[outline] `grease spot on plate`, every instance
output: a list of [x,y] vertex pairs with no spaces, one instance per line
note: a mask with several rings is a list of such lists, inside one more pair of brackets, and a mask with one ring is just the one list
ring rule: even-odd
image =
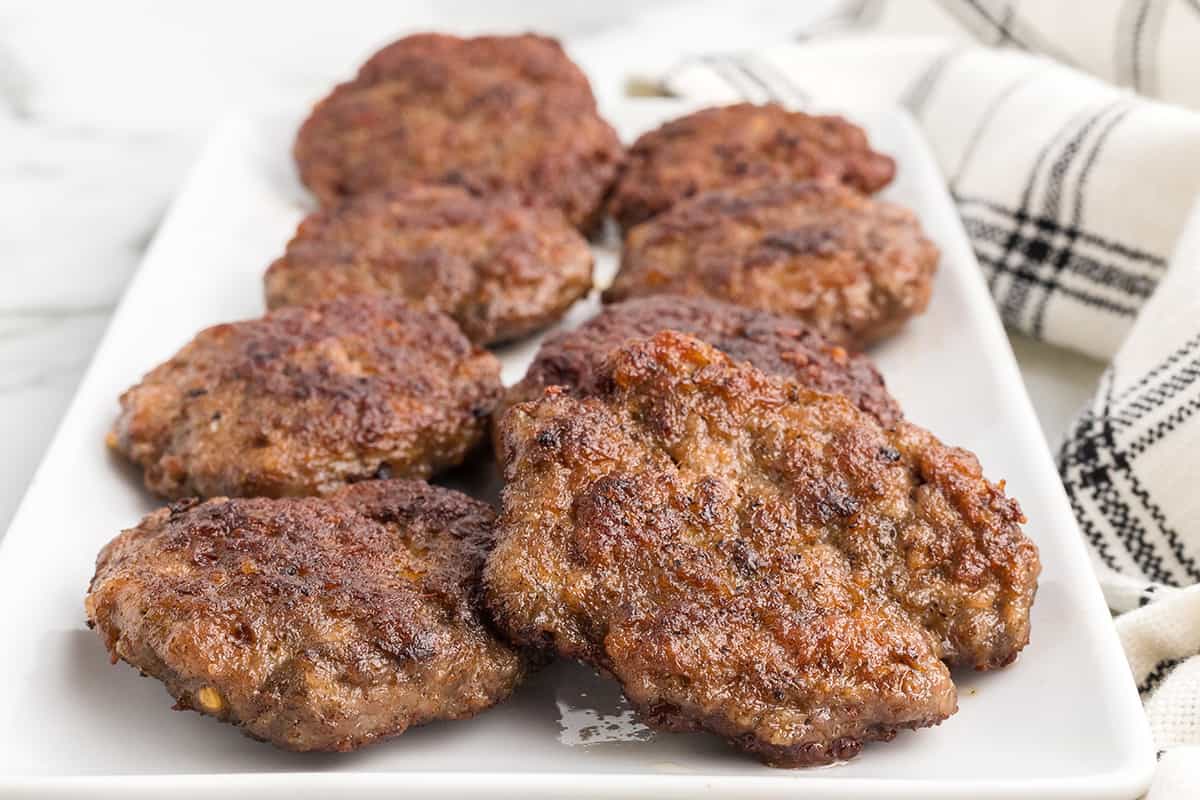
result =
[[654,732],[639,721],[631,706],[615,684],[593,675],[594,680],[583,686],[560,685],[556,692],[556,704],[559,716],[559,742],[569,746],[588,746],[604,744],[648,741],[654,737]]

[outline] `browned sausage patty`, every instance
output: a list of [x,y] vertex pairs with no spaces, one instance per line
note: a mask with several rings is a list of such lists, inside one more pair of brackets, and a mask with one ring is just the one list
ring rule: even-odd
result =
[[300,131],[293,151],[303,180],[325,205],[343,197],[410,181],[455,183],[481,194],[510,189],[526,200],[559,208],[574,225],[588,231],[600,221],[604,200],[622,159],[622,148],[614,131],[599,115],[587,80],[555,40],[533,35],[460,38],[432,33],[403,38],[374,55],[351,81],[340,85],[318,104]]
[[662,293],[711,297],[803,320],[834,342],[858,350],[899,330],[910,317],[926,309],[939,256],[938,248],[926,238],[916,217],[907,209],[870,198],[836,183],[809,181],[737,187],[709,192],[679,203],[669,211],[627,232],[620,269],[611,287],[603,294],[606,302]]
[[644,338],[667,329],[691,335],[716,347],[737,362],[747,362],[767,373],[789,377],[804,385],[830,394],[843,394],[887,428],[903,415],[897,403],[887,390],[884,380],[867,356],[851,353],[825,339],[821,334],[794,319],[700,297],[658,295],[630,300],[605,307],[598,315],[574,330],[559,332],[546,339],[522,380],[508,389],[493,419],[498,420],[506,409],[518,403],[539,398],[549,385],[563,386],[578,397],[594,394],[603,390],[604,360],[628,340]]
[[627,343],[609,361],[601,393],[581,399],[560,391],[512,408],[501,423],[508,459],[497,541],[484,573],[485,597],[499,624],[517,643],[547,646],[607,670],[648,722],[665,728],[711,730],[776,766],[816,764],[854,756],[865,741],[890,739],[898,729],[936,724],[956,710],[955,688],[944,662],[986,669],[1010,663],[1026,643],[1039,566],[1037,548],[1022,532],[1020,507],[984,477],[974,456],[901,419],[888,431],[842,396],[824,394],[733,361],[707,344],[675,332]]
[[526,335],[557,320],[572,303],[590,290],[593,257],[586,241],[555,209],[523,207],[513,196],[493,195],[482,199],[451,186],[411,185],[401,188],[360,195],[313,214],[303,221],[283,256],[271,265],[265,276],[267,307],[310,304],[353,293],[385,294],[443,310],[452,316],[471,340],[486,345]]
[[351,750],[432,720],[468,718],[508,696],[523,674],[522,658],[494,636],[483,618],[477,596],[479,572],[492,539],[492,509],[457,492],[408,481],[371,481],[346,488],[324,499],[214,499],[198,505],[189,500],[154,512],[102,549],[86,601],[88,619],[104,639],[110,655],[163,682],[180,709],[193,709],[241,727],[246,734],[290,750]]
[[423,477],[460,462],[484,434],[488,417],[500,397],[499,364],[493,355],[472,345],[449,318],[438,312],[415,310],[400,299],[356,295],[314,306],[282,308],[258,319],[206,328],[178,353],[122,395],[120,415],[109,438],[109,444],[144,469],[145,486],[163,496],[277,496],[327,493],[346,483],[375,476]]
[[746,103],[702,110],[672,121],[638,138],[628,151],[627,162],[611,200],[611,211],[623,228],[629,228],[659,214],[681,200],[705,191],[744,183],[829,178],[870,194],[891,182],[896,168],[892,158],[872,150],[863,130],[838,116],[815,116],[786,109],[777,104],[755,105]]

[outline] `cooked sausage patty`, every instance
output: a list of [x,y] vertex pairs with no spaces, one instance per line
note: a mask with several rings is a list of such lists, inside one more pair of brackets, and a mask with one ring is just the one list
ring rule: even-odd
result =
[[188,500],[151,513],[135,528],[124,531],[101,551],[85,603],[89,624],[97,628],[112,656],[163,682],[179,709],[193,709],[241,727],[246,734],[290,750],[352,750],[431,720],[468,718],[508,696],[524,672],[521,657],[494,635],[484,620],[477,597],[478,574],[491,543],[493,514],[489,507],[456,492],[410,481],[374,481],[351,486],[325,498]]
[[555,40],[535,35],[482,37],[467,39],[433,33],[403,38],[370,57],[353,80],[339,86],[317,105],[300,131],[293,151],[303,180],[325,205],[343,197],[410,181],[457,183],[480,194],[509,189],[528,201],[558,207],[574,225],[589,231],[601,220],[603,202],[622,159],[622,148],[614,131],[598,114],[588,81]]
[[449,318],[438,312],[417,310],[396,298],[353,296],[314,306],[281,308],[259,319],[220,325],[204,330],[171,359],[153,370],[120,398],[121,410],[108,444],[143,468],[146,487],[163,496],[277,496],[327,493],[348,482],[378,476],[423,477],[460,462],[484,435],[488,417],[500,397],[499,364],[493,355],[472,345]]
[[666,293],[711,297],[803,320],[834,342],[857,350],[894,333],[928,304],[940,251],[923,233],[917,218],[905,208],[872,199],[836,183],[811,181],[747,186],[709,192],[686,201],[628,232],[619,272],[603,298],[609,302],[645,295]]
[[815,116],[770,104],[741,104],[705,109],[667,123],[637,139],[628,152],[626,165],[611,199],[611,212],[625,229],[661,213],[683,199],[705,191],[748,183],[828,178],[870,194],[891,182],[895,172],[894,160],[871,149],[865,133],[857,126],[838,116]]
[[282,257],[270,266],[265,277],[267,306],[306,305],[340,296],[359,293],[385,294],[441,309],[452,316],[471,340],[485,345],[524,336],[557,320],[572,303],[590,290],[593,259],[586,240],[554,209],[525,207],[511,196],[474,197],[462,189],[448,186],[412,185],[391,190],[357,196],[305,218]]
[[790,377],[804,385],[830,394],[843,394],[887,428],[903,415],[897,403],[887,390],[883,379],[868,357],[848,352],[798,320],[705,298],[655,294],[605,307],[598,315],[574,330],[558,332],[545,340],[523,379],[508,389],[493,419],[498,420],[509,406],[540,397],[547,386],[563,386],[579,397],[601,392],[605,357],[629,340],[648,337],[660,331],[671,330],[691,335],[716,347],[737,362],[747,362],[767,373]]
[[984,478],[975,457],[902,420],[888,430],[846,400],[732,361],[713,347],[679,333],[665,332],[625,345],[609,360],[599,393],[582,399],[551,390],[542,399],[513,407],[501,423],[508,463],[496,544],[484,573],[486,599],[499,624],[518,643],[548,647],[609,671],[648,722],[664,728],[711,730],[776,766],[816,764],[854,756],[865,741],[890,739],[898,729],[935,725],[956,710],[956,692],[945,663],[987,669],[1008,664],[1026,643],[1039,563],[1037,549],[1019,528],[1024,519],[1016,502]]

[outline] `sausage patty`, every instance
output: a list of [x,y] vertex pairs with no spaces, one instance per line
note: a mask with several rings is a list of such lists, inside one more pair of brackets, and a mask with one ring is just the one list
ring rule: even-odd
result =
[[601,392],[605,357],[629,340],[644,338],[667,329],[687,334],[709,343],[738,362],[747,362],[767,373],[793,378],[802,384],[827,393],[843,394],[887,428],[903,415],[896,400],[887,392],[884,379],[867,356],[847,352],[804,324],[790,318],[700,297],[655,295],[606,306],[599,314],[576,329],[553,334],[544,341],[522,380],[508,389],[493,418],[498,421],[509,406],[540,397],[547,386],[563,386],[579,397]]
[[678,333],[666,332],[622,346],[607,363],[601,393],[582,399],[551,390],[542,399],[512,407],[501,424],[508,461],[496,543],[484,573],[486,599],[500,626],[518,643],[549,647],[610,672],[649,723],[663,728],[712,730],[771,764],[790,767],[853,757],[865,741],[890,739],[898,729],[935,725],[956,710],[956,694],[946,663],[986,669],[1009,664],[1026,643],[1039,563],[1037,549],[1020,529],[1024,519],[1016,502],[984,477],[974,456],[901,419],[889,430],[846,400],[737,363],[705,343]]
[[340,85],[317,105],[299,132],[293,152],[303,180],[325,205],[342,197],[410,181],[457,183],[480,194],[509,189],[528,201],[557,206],[574,225],[589,231],[601,220],[603,202],[620,165],[623,149],[613,129],[599,115],[587,79],[555,40],[533,35],[460,38],[435,33],[404,37],[369,58],[353,80]]
[[590,291],[593,257],[586,241],[555,209],[525,207],[511,196],[474,197],[462,189],[446,186],[414,185],[357,196],[305,218],[282,257],[272,264],[265,276],[267,306],[306,305],[340,296],[359,293],[387,294],[440,309],[452,316],[471,340],[485,345],[524,336],[557,320],[573,302]]
[[478,576],[492,537],[493,514],[489,507],[456,492],[410,481],[373,481],[349,487],[324,498],[188,500],[151,513],[135,528],[124,531],[101,551],[86,601],[87,620],[101,634],[114,663],[119,659],[164,683],[179,709],[193,709],[241,727],[246,734],[290,750],[352,750],[431,720],[468,718],[508,696],[523,674],[523,659],[491,632],[478,604]]
[[669,122],[639,137],[628,151],[627,162],[611,199],[611,211],[623,228],[629,228],[666,210],[677,202],[699,193],[737,184],[827,178],[838,181],[863,192],[872,193],[891,182],[896,170],[892,158],[872,150],[863,129],[838,116],[814,116],[772,104],[758,105],[745,103],[705,109]]
[[326,493],[352,481],[379,476],[424,477],[460,462],[485,434],[488,416],[500,398],[499,364],[495,357],[470,343],[451,319],[440,312],[417,310],[397,298],[353,296],[310,307],[285,307],[258,319],[210,327],[120,397],[121,410],[108,443],[143,469],[146,487],[162,496],[278,496]]
[[607,302],[660,293],[706,296],[803,320],[834,342],[858,350],[899,330],[910,317],[926,309],[939,256],[938,248],[926,238],[916,217],[908,209],[873,199],[833,182],[807,181],[736,187],[698,195],[628,232],[619,272],[604,297]]

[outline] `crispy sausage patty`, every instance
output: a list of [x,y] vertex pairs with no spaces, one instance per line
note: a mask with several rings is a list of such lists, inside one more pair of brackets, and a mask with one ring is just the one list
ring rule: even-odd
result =
[[540,397],[547,386],[561,385],[580,397],[601,391],[605,357],[629,340],[645,338],[666,329],[688,334],[709,343],[738,362],[747,362],[767,373],[793,378],[802,384],[832,394],[844,394],[861,409],[876,417],[886,428],[902,416],[898,403],[887,391],[883,378],[867,356],[851,353],[825,339],[819,332],[794,319],[701,297],[657,295],[629,300],[605,307],[598,315],[575,329],[554,334],[545,340],[522,380],[508,389],[494,419],[498,420],[509,406]]
[[305,218],[282,257],[272,264],[265,276],[267,306],[304,305],[355,293],[384,294],[441,309],[453,317],[472,341],[487,345],[523,336],[556,321],[572,303],[590,290],[593,258],[586,240],[554,209],[525,207],[509,194],[478,198],[451,186],[414,185],[354,197]]
[[121,410],[108,443],[143,469],[146,487],[163,496],[281,496],[326,493],[352,481],[378,476],[423,477],[460,462],[485,434],[488,417],[500,396],[499,364],[493,355],[472,345],[449,318],[438,312],[417,310],[397,298],[353,296],[310,307],[285,307],[258,319],[215,326],[202,331],[178,353],[121,396]]
[[180,709],[193,709],[239,726],[246,734],[290,750],[351,750],[431,720],[468,718],[508,696],[524,672],[522,658],[489,630],[477,599],[479,571],[492,541],[493,513],[488,506],[458,493],[417,482],[393,480],[361,483],[323,498],[187,500],[151,513],[136,527],[122,533],[101,551],[86,601],[87,618],[103,638],[114,662],[119,659],[163,682]]
[[509,189],[528,201],[558,207],[574,225],[589,231],[601,220],[603,202],[622,160],[622,147],[613,129],[599,115],[587,79],[555,40],[533,35],[460,38],[435,33],[404,37],[370,57],[353,80],[340,85],[317,105],[299,132],[293,152],[303,180],[325,205],[343,197],[410,181],[456,183],[480,194]]
[[916,217],[907,209],[870,198],[833,182],[809,181],[737,187],[709,192],[678,204],[669,211],[629,231],[618,274],[603,298],[610,302],[638,296],[665,293],[710,297],[803,320],[834,342],[858,350],[899,330],[910,317],[926,309],[939,256],[938,248],[926,238]]
[[814,116],[772,104],[758,105],[743,103],[705,109],[669,122],[639,137],[628,151],[627,162],[611,200],[611,211],[623,228],[629,228],[664,211],[676,203],[698,193],[738,184],[828,178],[869,194],[891,182],[896,168],[892,158],[872,150],[862,129],[838,116]]
[[609,360],[602,393],[580,399],[560,391],[512,408],[502,421],[507,478],[496,543],[483,574],[487,601],[501,627],[518,643],[548,647],[611,672],[647,721],[662,728],[711,730],[776,766],[826,763],[855,755],[865,741],[890,739],[898,729],[935,725],[956,710],[956,693],[945,663],[988,669],[1008,664],[1029,639],[1029,615],[1039,570],[1037,549],[1019,528],[1024,519],[1016,502],[984,478],[973,454],[943,445],[929,433],[902,420],[888,431],[842,396],[825,394],[733,361],[707,344],[672,331],[625,345]]

